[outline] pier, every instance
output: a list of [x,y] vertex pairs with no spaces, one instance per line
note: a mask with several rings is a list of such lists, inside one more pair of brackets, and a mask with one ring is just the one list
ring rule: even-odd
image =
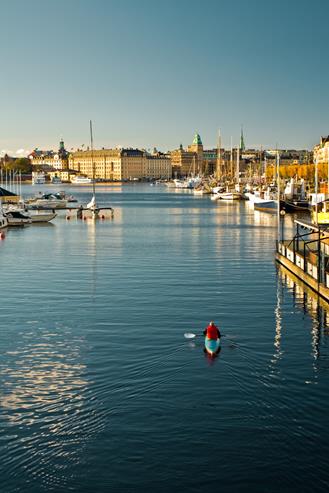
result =
[[295,232],[292,238],[288,239],[283,239],[283,227],[281,237],[277,242],[276,260],[297,277],[316,292],[329,303],[329,226],[321,226],[297,220],[294,220]]

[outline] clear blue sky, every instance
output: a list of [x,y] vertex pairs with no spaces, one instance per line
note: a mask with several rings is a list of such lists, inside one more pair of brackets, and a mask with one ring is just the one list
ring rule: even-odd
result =
[[196,130],[200,133],[205,146],[215,146],[217,131],[220,126],[224,145],[229,146],[231,136],[236,144],[243,123],[246,145],[287,148],[310,148],[324,135],[329,134],[329,66],[328,59],[329,37],[329,2],[325,0],[161,0],[1,0],[0,48],[2,68],[0,80],[1,109],[0,128],[0,149],[12,150],[38,148],[56,148],[62,136],[68,149],[89,143],[89,119],[93,119],[95,147],[133,146],[166,150],[189,144]]

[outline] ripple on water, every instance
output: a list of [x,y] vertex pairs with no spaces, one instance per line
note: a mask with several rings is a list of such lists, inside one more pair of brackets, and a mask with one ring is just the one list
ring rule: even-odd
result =
[[92,400],[91,382],[86,376],[86,367],[82,360],[82,354],[86,349],[86,342],[80,337],[76,337],[70,328],[58,325],[53,327],[36,327],[32,330],[20,333],[20,339],[16,341],[16,349],[5,354],[0,367],[1,377],[1,423],[6,431],[6,453],[2,461],[2,467],[10,483],[15,484],[23,479],[28,483],[37,480],[47,488],[65,487],[66,482],[71,480],[65,473],[79,463],[82,451],[90,437],[100,433],[104,425],[104,416],[102,410]]

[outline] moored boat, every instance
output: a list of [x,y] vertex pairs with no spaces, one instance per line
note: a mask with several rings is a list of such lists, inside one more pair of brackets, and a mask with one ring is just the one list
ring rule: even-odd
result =
[[242,193],[238,192],[231,192],[227,191],[229,192],[219,192],[217,195],[219,200],[230,200],[228,201],[235,200],[243,200],[243,196]]
[[67,204],[67,200],[63,198],[61,194],[55,194],[47,193],[40,196],[29,199],[27,202],[29,208],[52,209],[62,209],[66,208]]
[[259,198],[253,202],[254,206],[254,210],[275,213],[277,210],[277,200],[268,200]]
[[8,210],[10,211],[4,213],[3,215],[4,215],[8,222],[8,226],[24,226],[32,223],[31,217],[27,214],[19,210]]
[[77,175],[71,179],[71,183],[74,184],[90,184],[94,181],[92,179],[86,176],[78,175]]
[[32,224],[37,223],[42,223],[49,222],[57,216],[58,215],[54,212],[48,212],[33,211],[29,211],[29,215],[31,219]]
[[47,183],[46,182],[46,176],[44,172],[32,172],[32,185],[43,184]]
[[281,209],[284,209],[287,213],[292,212],[305,212],[310,211],[310,205],[308,201],[309,200],[282,200],[281,199],[280,204]]

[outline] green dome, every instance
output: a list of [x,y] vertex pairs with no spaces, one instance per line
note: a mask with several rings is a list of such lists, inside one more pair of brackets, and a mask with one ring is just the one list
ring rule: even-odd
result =
[[194,137],[193,144],[202,145],[202,143],[200,135],[197,132]]

